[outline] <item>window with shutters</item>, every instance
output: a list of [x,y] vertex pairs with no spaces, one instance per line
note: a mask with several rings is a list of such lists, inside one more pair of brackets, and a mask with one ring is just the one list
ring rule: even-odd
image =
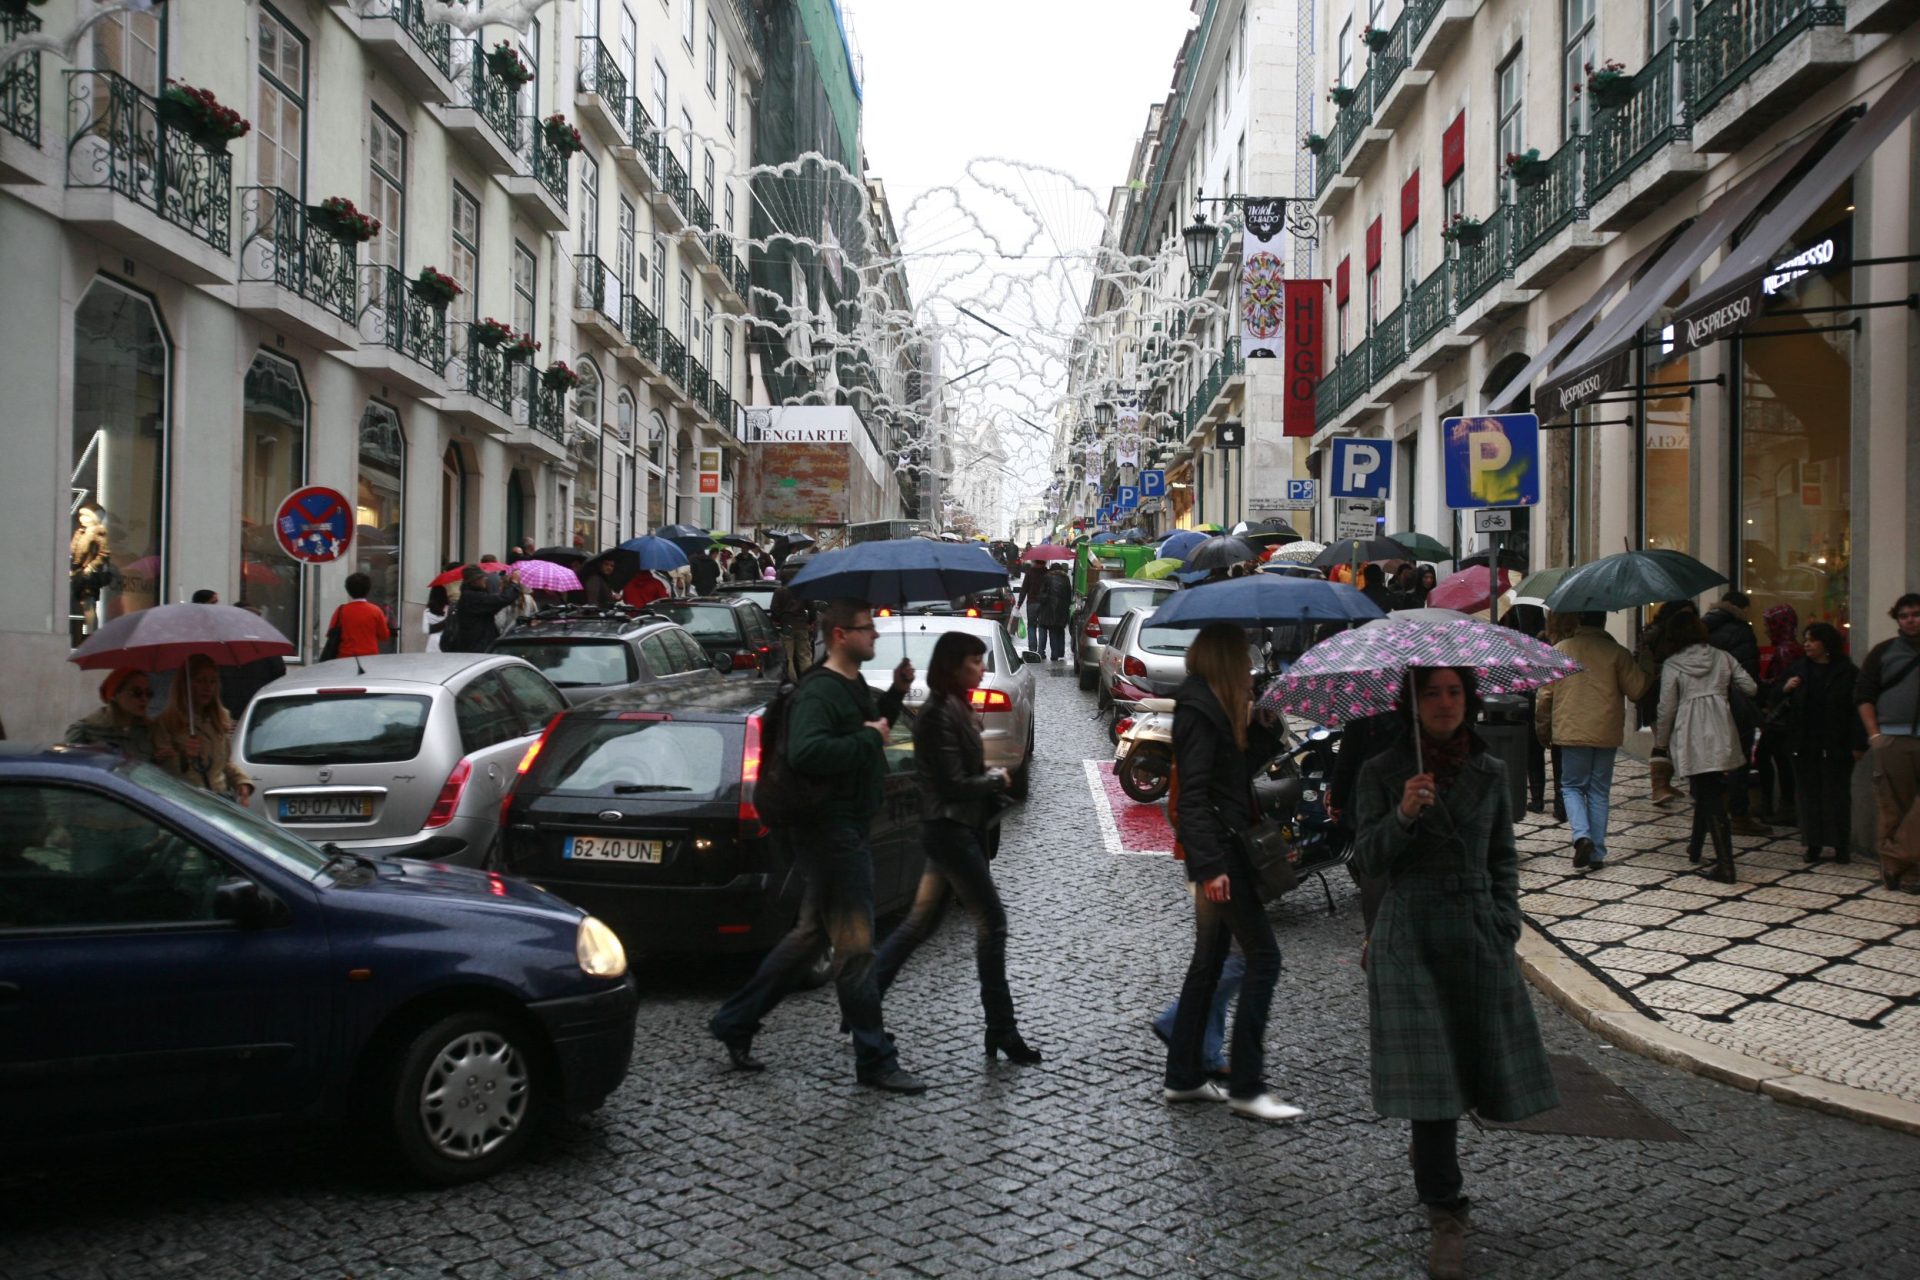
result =
[[535,333],[537,286],[537,259],[526,245],[516,240],[513,246],[513,307],[512,324],[516,331],[526,334]]
[[479,221],[478,204],[474,197],[455,181],[451,190],[451,229],[448,272],[461,287],[462,293],[453,303],[457,315],[470,321],[478,315],[477,289]]
[[591,155],[583,153],[579,156],[580,166],[580,231],[581,253],[597,257],[599,250],[598,230],[599,226],[598,164]]
[[269,7],[262,5],[257,16],[257,103],[254,119],[256,143],[256,180],[262,185],[277,187],[304,200],[304,119],[306,104],[307,47],[303,36]]
[[404,250],[406,138],[396,125],[376,108],[371,111],[369,134],[369,190],[368,213],[381,222],[381,230],[368,245],[369,261],[404,270]]

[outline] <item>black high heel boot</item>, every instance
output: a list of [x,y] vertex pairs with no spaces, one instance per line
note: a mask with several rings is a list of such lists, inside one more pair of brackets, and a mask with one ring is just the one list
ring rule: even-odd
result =
[[1730,884],[1736,881],[1733,863],[1733,851],[1731,825],[1730,819],[1723,815],[1715,820],[1711,830],[1716,857],[1715,869],[1708,874],[1716,880]]
[[985,1038],[985,1053],[990,1060],[996,1059],[998,1054],[1004,1052],[1008,1060],[1016,1064],[1027,1065],[1037,1064],[1043,1061],[1043,1054],[1025,1043],[1018,1032],[1018,1030],[1002,1032],[987,1031]]

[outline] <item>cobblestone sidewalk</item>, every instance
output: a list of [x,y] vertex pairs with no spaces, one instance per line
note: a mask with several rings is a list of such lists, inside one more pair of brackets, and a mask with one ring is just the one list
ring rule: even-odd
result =
[[1797,829],[1777,826],[1771,839],[1735,835],[1737,883],[1728,886],[1698,874],[1685,855],[1691,811],[1684,803],[1665,810],[1651,804],[1646,765],[1622,755],[1615,777],[1606,866],[1581,874],[1572,869],[1569,831],[1548,814],[1521,813],[1517,828],[1523,908],[1539,928],[1594,967],[1672,1029],[1786,1069],[1920,1103],[1920,898],[1883,890],[1873,861],[1803,863]]

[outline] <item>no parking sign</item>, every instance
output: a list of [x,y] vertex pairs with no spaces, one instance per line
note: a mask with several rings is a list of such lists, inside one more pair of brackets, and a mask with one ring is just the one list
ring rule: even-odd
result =
[[354,530],[354,510],[344,495],[330,488],[310,486],[293,491],[280,504],[274,523],[275,536],[281,547],[291,558],[304,563],[326,563],[340,558],[349,548]]

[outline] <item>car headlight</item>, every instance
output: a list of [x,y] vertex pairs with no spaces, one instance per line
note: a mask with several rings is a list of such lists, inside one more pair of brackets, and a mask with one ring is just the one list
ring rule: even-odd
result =
[[613,930],[595,917],[588,915],[582,919],[578,928],[576,950],[578,964],[587,975],[602,978],[619,978],[627,975],[628,965],[623,945]]

